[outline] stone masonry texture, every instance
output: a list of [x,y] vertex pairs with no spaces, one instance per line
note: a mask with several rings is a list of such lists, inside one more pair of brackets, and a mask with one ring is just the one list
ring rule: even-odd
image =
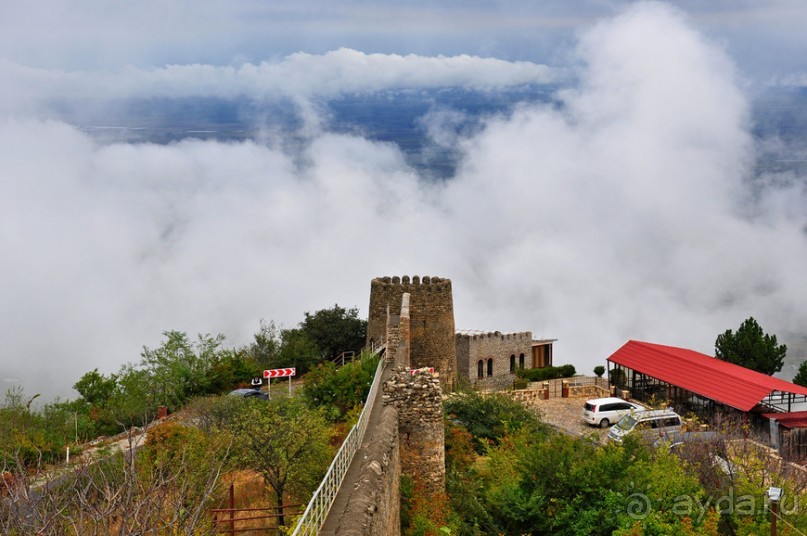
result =
[[452,285],[449,279],[425,276],[401,277],[376,277],[371,283],[367,336],[367,343],[378,342],[385,338],[387,329],[387,315],[399,317],[403,293],[410,293],[410,315],[409,325],[411,341],[409,350],[411,363],[411,368],[434,367],[441,375],[444,390],[452,391],[456,374],[456,356]]
[[[532,333],[526,332],[503,334],[498,331],[494,332],[470,335],[466,334],[456,334],[457,364],[458,377],[463,381],[481,388],[494,388],[499,389],[512,387],[515,374],[510,372],[510,359],[514,358],[516,368],[518,369],[521,355],[527,368],[531,367],[531,355]],[[478,362],[482,360],[482,377],[479,377]],[[488,361],[492,359],[492,374],[489,374]]]
[[392,405],[398,410],[398,432],[400,444],[401,472],[424,483],[427,490],[432,493],[445,493],[445,456],[442,393],[439,377],[426,371],[410,371],[398,366],[389,379],[384,382],[382,399],[385,406]]
[[400,536],[400,505],[399,484],[401,472],[398,435],[398,421],[396,409],[390,405],[383,408],[376,441],[372,442],[364,455],[361,471],[357,482],[352,482],[348,504],[336,533],[343,536]]

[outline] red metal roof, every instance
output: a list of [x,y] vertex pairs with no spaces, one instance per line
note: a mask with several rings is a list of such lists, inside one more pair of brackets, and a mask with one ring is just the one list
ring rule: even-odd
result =
[[779,413],[766,413],[762,415],[767,418],[774,418],[778,420],[781,426],[788,428],[807,428],[807,411],[797,411],[799,412]]
[[610,362],[621,365],[646,375],[743,411],[749,411],[774,391],[807,395],[807,388],[687,349],[631,340],[624,345],[608,358]]

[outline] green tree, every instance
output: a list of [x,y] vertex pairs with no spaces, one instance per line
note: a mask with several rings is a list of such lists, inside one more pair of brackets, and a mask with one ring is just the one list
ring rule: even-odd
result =
[[23,467],[37,460],[44,438],[39,432],[36,420],[36,414],[29,411],[29,405],[25,402],[26,398],[22,387],[12,387],[6,391],[2,407],[0,407],[0,461],[4,469],[8,467],[12,468],[19,464]]
[[500,534],[583,534],[591,535],[632,534],[716,534],[716,516],[712,514],[696,517],[701,513],[696,506],[706,500],[706,494],[695,477],[688,475],[684,464],[674,455],[664,449],[652,449],[635,438],[627,438],[622,445],[600,445],[585,438],[576,438],[559,434],[550,434],[541,441],[523,430],[503,438],[498,447],[490,448],[479,466],[485,507]]
[[301,328],[278,329],[274,323],[261,321],[260,330],[254,334],[254,342],[245,349],[245,353],[258,365],[264,369],[295,367],[298,375],[304,374],[322,360],[322,352],[310,335]]
[[602,377],[605,372],[605,367],[601,365],[597,365],[599,366],[595,366],[593,370],[594,374],[598,377]]
[[367,321],[359,318],[357,308],[346,309],[335,304],[333,308],[319,310],[312,314],[306,312],[304,321],[300,325],[300,329],[302,329],[320,350],[322,355],[327,358],[333,358],[347,351],[359,352],[364,346],[366,337]]
[[771,375],[781,370],[787,351],[786,344],[779,345],[776,336],[765,333],[762,328],[752,316],[742,323],[736,333],[729,329],[717,337],[715,344],[715,356],[719,359],[726,361],[766,374]]
[[273,368],[276,361],[281,343],[279,331],[274,322],[267,322],[261,319],[259,331],[253,335],[253,342],[248,347],[246,351],[256,362],[260,366],[266,369]]
[[[64,447],[75,440],[76,430],[76,407],[83,408],[85,412],[87,407],[86,402],[76,405],[58,402],[47,404],[41,409],[32,408],[31,404],[39,395],[27,396],[21,386],[8,389],[0,407],[0,473],[5,469],[18,469],[31,467],[44,462],[51,463],[63,459],[65,451]],[[86,418],[81,418],[81,432],[85,431]],[[0,494],[2,494],[2,480],[0,480]]]
[[155,349],[144,348],[141,354],[141,368],[148,372],[152,383],[161,399],[161,403],[173,409],[180,407],[191,397],[213,392],[218,383],[213,373],[217,364],[224,358],[225,350],[221,348],[225,336],[198,335],[196,342],[191,342],[186,333],[175,331],[168,331],[163,333],[166,339],[160,347]]
[[115,391],[117,384],[117,377],[114,373],[107,377],[99,373],[97,368],[86,373],[72,386],[90,406],[103,406]]
[[348,351],[358,352],[363,348],[366,334],[366,321],[358,318],[358,308],[346,309],[335,304],[333,308],[319,310],[313,313],[306,312],[304,320],[295,328],[279,329],[274,322],[261,321],[259,331],[254,334],[254,341],[244,350],[258,365],[264,368],[278,368],[295,367],[301,376],[327,358],[332,358]]
[[138,368],[131,364],[122,366],[117,376],[116,388],[103,407],[96,408],[90,412],[90,417],[95,421],[98,434],[112,435],[132,426],[142,426],[151,420],[155,415],[157,405],[162,403],[162,389],[153,379],[148,370]]
[[800,364],[800,365],[797,373],[793,380],[795,384],[807,387],[807,359]]
[[206,383],[208,393],[222,393],[231,389],[236,385],[248,383],[252,379],[260,375],[262,369],[254,359],[244,349],[222,349],[218,356],[207,371],[208,379]]
[[[311,409],[298,398],[283,398],[268,402],[260,400],[245,400],[242,409],[234,418],[231,425],[238,460],[245,467],[260,471],[266,484],[273,490],[278,505],[282,505],[287,495],[306,502],[307,497],[316,489],[331,460],[331,450],[329,446],[330,431],[325,419],[320,411]],[[283,526],[286,520],[281,516],[278,523]]]
[[281,343],[275,360],[273,363],[273,368],[295,367],[299,375],[305,374],[320,361],[321,352],[315,343],[306,332],[298,328],[293,329],[285,329],[280,332]]

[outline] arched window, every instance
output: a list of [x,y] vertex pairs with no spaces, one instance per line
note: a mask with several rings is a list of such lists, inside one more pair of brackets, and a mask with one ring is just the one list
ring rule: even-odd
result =
[[525,354],[523,353],[522,352],[519,356],[519,368],[524,369],[525,367]]
[[492,358],[488,358],[487,365],[487,376],[492,376],[493,374],[493,360]]
[[514,354],[511,354],[510,359],[510,365],[509,369],[510,373],[514,373],[515,371],[515,363],[516,363],[515,359],[516,359]]
[[477,373],[479,379],[480,377],[480,379],[484,377],[484,365],[483,360],[479,360],[478,362]]

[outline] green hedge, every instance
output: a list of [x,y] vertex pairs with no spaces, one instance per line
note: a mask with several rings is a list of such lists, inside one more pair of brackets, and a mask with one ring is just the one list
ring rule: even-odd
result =
[[521,369],[517,370],[517,376],[532,381],[544,381],[561,378],[571,377],[575,375],[576,371],[574,366],[570,364],[554,367],[537,368],[529,369]]

